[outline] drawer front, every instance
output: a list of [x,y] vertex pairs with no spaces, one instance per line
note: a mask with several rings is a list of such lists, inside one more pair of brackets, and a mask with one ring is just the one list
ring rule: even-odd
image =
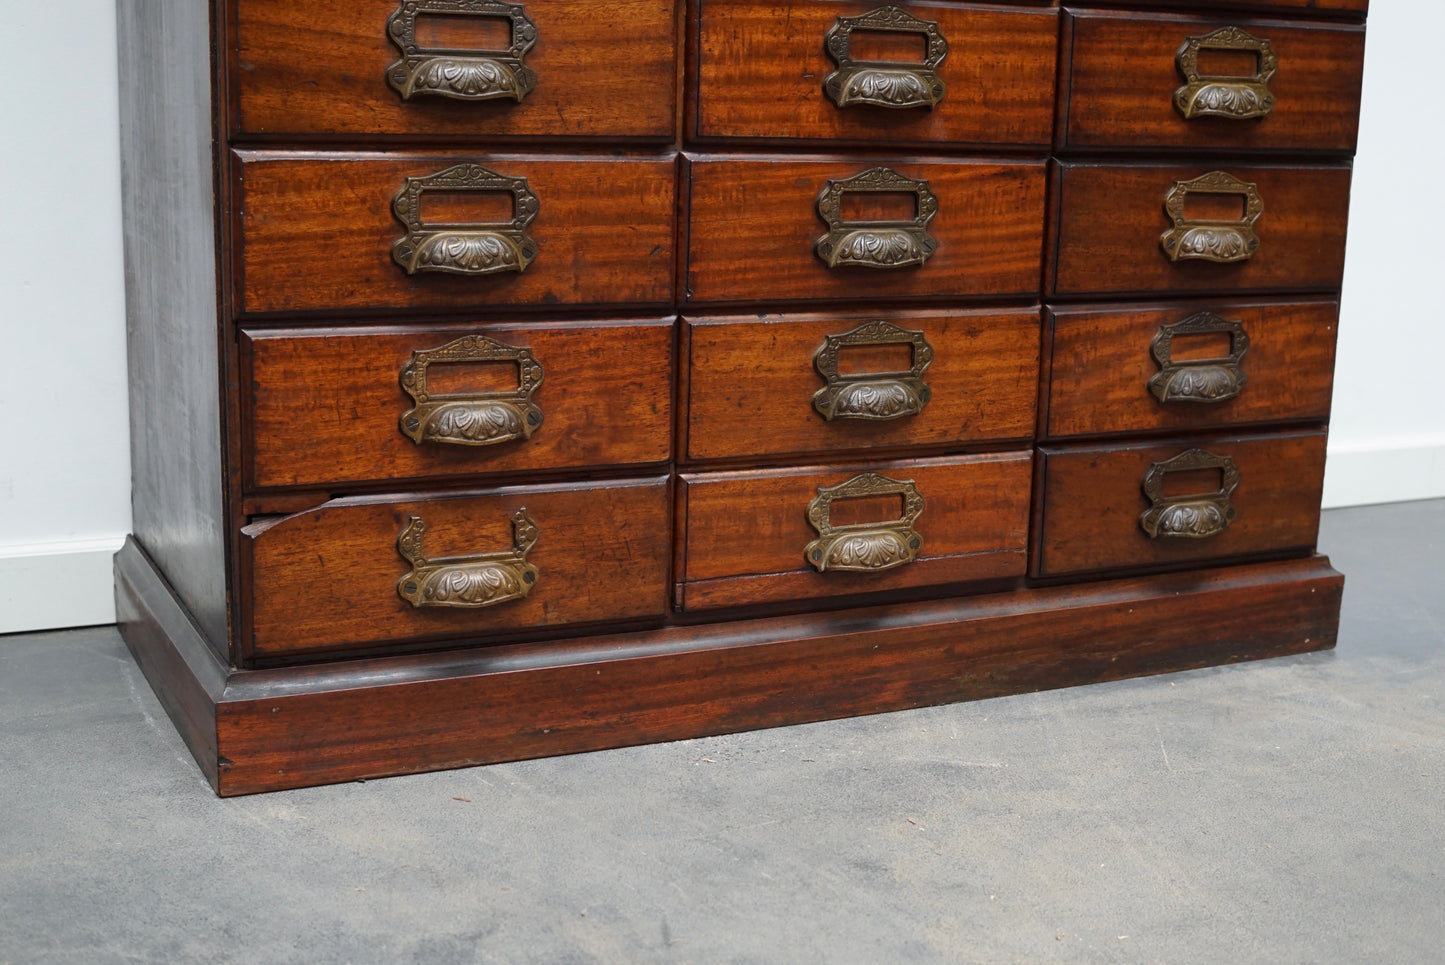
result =
[[[1325,458],[1325,432],[1318,431],[1116,446],[1041,448],[1042,527],[1034,565],[1035,575],[1048,576],[1199,562],[1267,553],[1305,552],[1316,543]],[[1159,499],[1151,500],[1144,489],[1157,478]]]
[[[512,23],[495,15],[441,15],[435,8],[464,6],[446,0],[406,4],[420,8],[414,20],[392,16],[404,7],[396,0],[241,0],[233,5],[235,132],[238,136],[407,135],[480,137],[543,136],[671,139],[674,121],[675,5],[669,0],[613,0],[605,17],[590,15],[594,5],[578,0],[529,0],[520,7],[525,18]],[[508,49],[515,41],[525,48],[517,59],[494,51]],[[408,30],[414,42],[403,44]]]
[[1293,420],[1326,420],[1330,408],[1338,313],[1334,301],[1290,304],[1181,303],[1167,308],[1123,309],[1055,309],[1051,314],[1051,370],[1048,382],[1047,435],[1054,438],[1174,429],[1197,429]]
[[[1343,272],[1350,175],[1347,165],[1300,167],[1229,165],[1222,167],[1059,164],[1059,211],[1054,290],[1055,295],[1168,292],[1205,294],[1231,290],[1329,291],[1339,288]],[[1170,217],[1171,198],[1182,209],[1180,218]]]
[[[702,0],[698,27],[694,133],[699,137],[847,140],[862,142],[1048,146],[1051,137],[1057,37],[1055,10],[1004,9],[933,3],[911,3],[904,12],[885,13],[881,4],[811,0]],[[905,62],[869,67],[886,58]]]
[[1364,26],[1337,24],[1294,25],[1285,23],[1126,14],[1080,13],[1069,16],[1070,33],[1067,102],[1063,107],[1065,147],[1072,148],[1109,147],[1352,152],[1356,145],[1364,51]]
[[665,320],[618,323],[578,323],[531,327],[474,325],[441,329],[243,331],[242,336],[243,393],[250,444],[246,448],[248,488],[301,487],[580,467],[604,467],[666,462],[670,456],[672,323]]
[[[703,157],[691,160],[687,298],[696,302],[729,302],[755,299],[830,302],[898,298],[950,299],[1037,293],[1046,188],[1044,162],[1001,163],[840,159],[810,162],[779,158],[729,159]],[[835,212],[831,225],[823,211]]]
[[[1022,576],[1025,569],[1031,456],[1025,451],[972,457],[882,464],[844,469],[811,469],[686,475],[682,477],[686,527],[681,594],[683,609],[695,610],[808,599],[828,599]],[[822,489],[842,486],[826,511],[818,508]],[[897,555],[916,538],[915,558],[903,563]],[[898,492],[900,483],[910,486],[918,501]],[[865,495],[850,494],[852,483]]]
[[1039,316],[1035,310],[933,313],[899,312],[864,315],[824,315],[723,317],[688,321],[688,458],[701,460],[891,448],[956,445],[991,440],[1025,440],[1032,435],[1035,423]]
[[[239,215],[238,304],[249,313],[418,308],[463,308],[620,303],[671,303],[674,277],[675,166],[672,158],[637,160],[548,159],[516,156],[311,154],[302,157],[246,151],[237,156]],[[414,199],[396,200],[409,185]]]
[[[335,500],[310,511],[249,526],[242,531],[242,554],[250,579],[248,656],[258,658],[450,639],[484,640],[488,635],[572,624],[660,617],[665,609],[670,510],[666,479],[499,490],[488,494],[388,500],[374,497]],[[406,533],[412,554],[404,557],[400,540]],[[422,521],[424,534],[417,540],[416,518]],[[403,593],[424,601],[416,607]]]

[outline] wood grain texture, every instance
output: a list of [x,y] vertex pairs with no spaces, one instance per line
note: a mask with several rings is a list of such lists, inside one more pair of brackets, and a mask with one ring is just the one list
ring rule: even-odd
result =
[[975,7],[951,3],[912,3],[906,10],[915,17],[937,23],[950,48],[937,73],[946,86],[944,98],[935,108],[895,109],[851,106],[841,110],[823,93],[823,79],[838,66],[824,51],[824,36],[840,17],[855,17],[876,8],[877,4],[807,0],[701,0],[698,31],[698,77],[691,93],[695,101],[695,136],[702,138],[766,138],[906,144],[950,143],[955,146],[1048,146],[1051,134],[1057,34],[1056,10]]
[[[340,328],[242,332],[241,349],[245,367],[249,435],[247,475],[248,487],[317,486],[569,468],[603,467],[666,462],[671,454],[672,320],[555,324],[538,327],[477,323],[459,326],[353,331]],[[486,446],[412,442],[399,428],[399,417],[414,404],[397,377],[414,352],[437,348],[466,335],[482,335],[511,346],[531,349],[545,376],[532,397],[545,420],[530,438]],[[515,385],[515,365],[497,375]]]
[[[1020,440],[1032,436],[1035,418],[1039,316],[1036,310],[1011,311],[893,312],[856,315],[737,316],[687,320],[689,346],[688,457],[694,460],[723,459],[765,455],[841,453],[879,448],[934,447],[995,440]],[[825,420],[813,406],[813,395],[826,384],[812,360],[828,335],[841,335],[876,317],[909,331],[921,331],[934,350],[934,360],[922,376],[933,394],[920,414],[881,422],[852,419]]]
[[[448,308],[478,311],[521,305],[559,306],[616,303],[672,303],[674,262],[675,170],[672,158],[628,160],[443,154],[310,154],[239,152],[234,159],[240,200],[238,302],[246,312],[336,311],[346,309]],[[528,231],[541,251],[525,272],[478,276],[426,273],[409,276],[391,257],[391,244],[406,233],[391,211],[392,200],[408,176],[427,176],[461,163],[479,163],[510,177],[525,177],[540,202],[540,212]]]
[[131,441],[133,531],[197,617],[204,636],[220,654],[229,647],[222,429],[215,207],[213,180],[209,10],[205,4],[162,5],[125,0],[118,5],[122,177]]
[[1040,690],[1331,648],[1335,643],[1343,578],[1321,557],[1276,563],[895,606],[603,636],[573,641],[232,674],[216,712],[220,751],[219,790],[224,796],[688,738]]
[[[836,158],[815,160],[772,158],[737,159],[701,156],[691,159],[687,298],[694,302],[727,302],[749,300],[825,302],[911,298],[936,300],[1036,294],[1043,233],[1045,183],[1043,162],[994,163],[971,161]],[[814,252],[814,243],[828,231],[817,211],[817,198],[831,180],[845,180],[876,166],[887,166],[907,177],[927,180],[940,205],[927,230],[938,240],[938,250],[924,266],[885,270],[857,267],[829,269]]]
[[[1364,51],[1364,26],[1341,24],[1291,24],[1222,17],[1176,17],[1130,13],[1077,12],[1070,15],[1072,43],[1066,52],[1068,77],[1064,149],[1135,148],[1152,150],[1305,151],[1354,152],[1356,142]],[[1210,117],[1186,120],[1173,104],[1173,94],[1185,82],[1174,61],[1181,44],[1225,26],[1235,26],[1271,43],[1279,59],[1278,71],[1268,84],[1276,102],[1267,117],[1241,121]]]
[[605,17],[594,15],[594,6],[581,0],[526,0],[525,11],[537,27],[537,41],[524,62],[538,73],[538,85],[521,101],[468,102],[437,96],[417,96],[405,101],[386,81],[387,68],[401,59],[401,50],[387,38],[387,18],[399,8],[396,0],[239,0],[231,5],[234,20],[235,136],[305,137],[347,135],[376,139],[397,136],[455,137],[472,139],[564,137],[671,140],[675,113],[674,67],[677,6],[669,0],[609,0]]
[[[411,498],[357,497],[335,500],[311,511],[254,524],[242,531],[250,581],[247,656],[265,657],[449,638],[485,639],[488,634],[537,627],[661,617],[666,605],[670,535],[667,479],[652,479],[507,489],[476,495],[420,495]],[[481,609],[441,607],[415,608],[398,594],[397,583],[411,568],[397,550],[397,538],[413,515],[427,522],[426,553],[434,559],[507,551],[513,547],[511,516],[524,507],[535,521],[541,535],[527,559],[541,571],[528,597]]]
[[[1281,421],[1326,420],[1329,414],[1338,319],[1338,303],[1324,302],[1235,304],[1193,301],[1162,308],[1055,309],[1050,314],[1052,330],[1052,374],[1048,383],[1047,435],[1052,438],[1168,430],[1195,430]],[[1149,349],[1162,325],[1179,322],[1201,310],[1241,322],[1251,342],[1240,365],[1247,379],[1238,397],[1219,403],[1159,402],[1148,388],[1148,380],[1160,370]]]
[[[1350,181],[1349,166],[1268,166],[1223,162],[1170,166],[1063,163],[1055,169],[1059,182],[1058,246],[1052,290],[1058,295],[1164,292],[1219,295],[1232,290],[1330,291],[1338,288],[1342,279]],[[1222,170],[1257,186],[1265,209],[1253,228],[1260,241],[1259,250],[1247,261],[1225,264],[1196,261],[1171,262],[1160,245],[1161,236],[1173,226],[1162,205],[1175,182],[1191,180],[1215,170]]]
[[[1023,576],[1026,563],[1031,453],[1020,451],[950,459],[876,464],[865,466],[682,475],[687,501],[686,563],[680,566],[686,609],[702,609],[801,599],[820,599]],[[914,482],[926,506],[913,528],[924,540],[919,557],[911,563],[877,573],[818,572],[805,561],[804,548],[819,534],[808,522],[807,509],[821,487],[838,485],[865,471]]]
[[[1220,438],[1185,438],[1165,443],[1135,443],[1111,446],[1043,447],[1039,496],[1043,501],[1043,520],[1034,565],[1035,575],[1048,576],[1214,560],[1260,553],[1305,552],[1314,546],[1318,529],[1325,456],[1325,432],[1310,431]],[[1205,539],[1148,537],[1139,524],[1140,515],[1151,506],[1140,485],[1150,465],[1195,448],[1234,459],[1241,477],[1232,499],[1238,516],[1221,534]]]

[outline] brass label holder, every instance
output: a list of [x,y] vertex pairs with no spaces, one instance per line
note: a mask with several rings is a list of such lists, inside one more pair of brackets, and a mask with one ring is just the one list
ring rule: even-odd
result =
[[[1240,473],[1231,457],[1193,448],[1162,462],[1151,463],[1142,480],[1142,489],[1152,505],[1140,516],[1140,526],[1151,539],[1166,538],[1204,539],[1216,536],[1223,532],[1237,516],[1231,498],[1240,481]],[[1167,497],[1162,494],[1163,479],[1171,472],[1219,469],[1223,479],[1220,489],[1211,493]]]
[[[1214,171],[1191,180],[1175,182],[1166,196],[1164,208],[1173,226],[1161,236],[1161,248],[1170,261],[1201,260],[1218,263],[1231,263],[1247,260],[1257,252],[1260,243],[1253,227],[1263,212],[1263,202],[1256,185],[1222,171]],[[1245,200],[1245,212],[1241,219],[1188,219],[1185,214],[1186,200],[1190,194],[1242,196]]]
[[[924,510],[924,499],[911,480],[897,480],[875,473],[864,473],[836,486],[818,488],[818,494],[807,506],[807,517],[810,524],[819,534],[818,538],[808,543],[804,550],[805,560],[818,571],[877,572],[888,570],[914,561],[920,553],[922,538],[913,526]],[[831,521],[831,506],[835,499],[898,495],[903,497],[904,513],[898,520],[834,526]]]
[[[460,164],[426,177],[408,177],[393,201],[393,212],[407,232],[391,246],[392,257],[409,275],[421,272],[437,272],[474,275],[524,271],[539,252],[538,245],[526,231],[539,212],[539,200],[531,190],[525,177],[507,177],[479,164]],[[513,217],[509,222],[492,224],[424,224],[420,207],[426,192],[505,192],[513,196]]]
[[[825,76],[823,91],[840,108],[862,105],[893,109],[934,108],[945,95],[945,84],[936,72],[947,55],[949,47],[936,22],[919,19],[895,6],[883,6],[856,17],[838,17],[824,37],[825,52],[837,63],[837,69]],[[921,35],[926,41],[926,55],[922,64],[855,60],[850,51],[851,36],[854,30]]]
[[[481,335],[468,335],[435,349],[413,352],[411,359],[400,371],[400,386],[413,400],[414,406],[400,416],[400,430],[415,443],[442,443],[483,446],[528,439],[543,422],[542,410],[533,402],[533,395],[545,377],[541,366],[530,349],[512,346]],[[519,379],[515,389],[493,392],[435,395],[428,389],[428,366],[440,363],[474,363],[479,362],[514,363]]]
[[[387,35],[402,54],[402,59],[387,68],[387,81],[406,101],[417,95],[433,95],[468,101],[507,99],[519,102],[537,85],[537,74],[523,62],[526,55],[536,43],[537,30],[521,4],[502,3],[489,0],[404,0],[387,21]],[[505,50],[491,51],[421,47],[416,38],[416,22],[419,15],[470,16],[508,20],[510,27],[510,42]]]
[[[813,396],[813,406],[826,421],[841,419],[887,421],[920,413],[931,397],[931,389],[923,380],[924,372],[932,362],[934,351],[921,331],[906,330],[882,320],[875,320],[863,324],[842,335],[827,335],[814,356],[814,365],[826,384]],[[905,344],[911,347],[912,365],[907,372],[885,372],[842,375],[838,372],[840,350],[851,347],[888,345]]]
[[[1269,41],[1254,37],[1239,27],[1222,27],[1204,36],[1188,38],[1177,53],[1176,64],[1186,83],[1174,93],[1174,105],[1185,119],[1212,117],[1239,120],[1266,117],[1274,107],[1275,99],[1268,86],[1278,67],[1278,57]],[[1256,55],[1258,66],[1254,77],[1221,77],[1201,74],[1198,65],[1199,53],[1206,50],[1250,52]]]
[[[830,268],[855,266],[879,269],[892,269],[923,265],[938,247],[937,240],[927,232],[927,225],[938,212],[939,203],[926,180],[909,178],[887,167],[875,167],[847,179],[829,180],[817,200],[817,210],[829,231],[815,242],[815,253]],[[912,193],[916,198],[916,215],[912,220],[851,222],[842,215],[843,197],[851,193]]]
[[[1239,320],[1227,320],[1212,312],[1199,312],[1181,321],[1162,325],[1151,343],[1151,353],[1160,369],[1148,380],[1147,387],[1160,403],[1220,403],[1239,396],[1247,378],[1240,364],[1251,342]],[[1226,358],[1177,361],[1172,358],[1172,347],[1175,336],[1224,333],[1230,336],[1230,352]]]
[[423,543],[427,523],[413,515],[397,539],[398,552],[413,568],[398,581],[398,593],[414,607],[437,607],[484,608],[526,597],[535,585],[539,576],[537,567],[526,559],[539,538],[538,527],[524,507],[512,515],[513,545],[512,550],[472,556],[432,559],[425,554]]

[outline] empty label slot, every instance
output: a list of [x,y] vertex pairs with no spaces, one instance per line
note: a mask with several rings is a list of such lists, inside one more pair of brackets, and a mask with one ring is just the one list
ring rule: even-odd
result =
[[907,374],[913,366],[913,346],[905,343],[898,344],[841,346],[838,351],[837,371],[840,375],[849,376],[884,374]]
[[1221,491],[1223,487],[1223,471],[1217,468],[1169,472],[1165,473],[1161,485],[1161,493],[1163,497],[1172,498],[1213,494]]
[[840,211],[845,222],[855,224],[901,222],[914,222],[918,215],[918,196],[911,192],[869,192],[847,191],[840,197]]
[[1230,357],[1232,346],[1232,336],[1226,332],[1175,335],[1170,342],[1170,357],[1174,362],[1187,361],[1222,360]]
[[510,49],[512,40],[512,25],[509,19],[500,17],[435,14],[422,14],[417,16],[415,23],[415,36],[417,44],[424,50],[452,50],[486,52],[505,52]]
[[477,361],[473,362],[451,362],[430,364],[427,369],[427,389],[431,396],[468,396],[480,394],[515,391],[519,387],[520,371],[518,364],[512,361]]
[[905,64],[922,64],[926,61],[928,46],[927,38],[924,34],[887,31],[855,30],[850,33],[848,46],[849,56],[854,62],[862,63]]
[[423,223],[429,225],[507,225],[513,220],[515,213],[514,195],[508,191],[423,191],[420,197],[420,214]]
[[1235,193],[1219,194],[1192,192],[1185,199],[1184,216],[1187,220],[1197,222],[1239,222],[1245,218],[1247,199],[1244,195]]
[[1253,51],[1202,48],[1197,54],[1197,68],[1201,77],[1228,79],[1253,79],[1259,77],[1260,65],[1259,55]]
[[902,519],[905,511],[905,504],[902,495],[882,495],[878,496],[834,498],[830,506],[830,522],[835,527],[854,526],[896,522]]

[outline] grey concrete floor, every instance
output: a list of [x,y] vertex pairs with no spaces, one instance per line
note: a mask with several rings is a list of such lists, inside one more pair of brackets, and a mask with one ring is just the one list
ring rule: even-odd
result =
[[0,962],[853,963],[938,962],[1445,962],[1445,501],[1326,512],[1320,544],[1348,577],[1339,650],[1330,653],[766,732],[227,800],[215,799],[112,628],[0,638]]

